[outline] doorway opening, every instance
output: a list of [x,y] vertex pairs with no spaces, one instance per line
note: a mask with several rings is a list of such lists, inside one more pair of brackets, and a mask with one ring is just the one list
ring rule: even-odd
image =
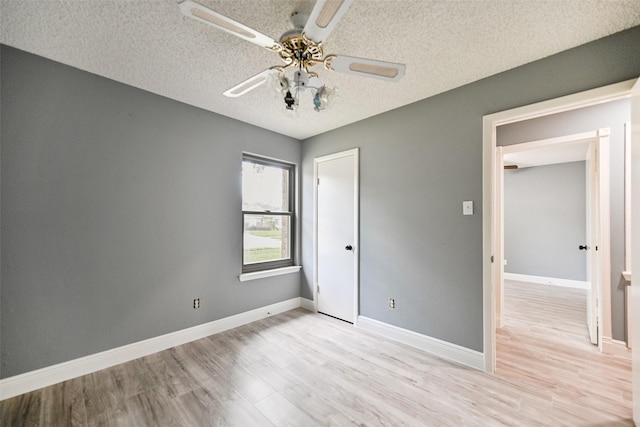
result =
[[[547,101],[485,116],[483,120],[483,260],[484,364],[486,372],[494,372],[496,364],[496,310],[499,288],[497,284],[501,278],[502,265],[498,266],[502,259],[501,251],[503,242],[499,225],[499,208],[497,193],[498,179],[496,164],[498,160],[497,151],[497,127],[509,124],[580,109],[629,97],[636,79]],[[603,335],[610,337],[611,326],[610,303],[607,298],[611,294],[603,296],[599,310],[603,314],[600,318]]]
[[[501,249],[503,244],[499,224],[500,207],[497,192],[499,178],[496,166],[498,161],[497,130],[500,126],[550,116],[565,114],[588,107],[594,107],[631,97],[632,128],[637,122],[639,109],[636,94],[640,94],[640,86],[637,79],[628,81],[539,103],[485,116],[483,123],[483,252],[484,362],[486,372],[496,372],[496,344],[497,326],[496,311],[498,300],[498,279],[502,279]],[[621,363],[614,363],[615,356],[598,352],[595,356],[606,359],[606,367],[624,365],[624,387],[630,391],[631,386],[627,379],[633,376],[635,381],[638,377],[638,372],[635,362],[638,357],[634,354],[634,367],[632,375],[629,360],[631,354],[624,342],[613,339],[612,329],[611,300],[614,295],[618,304],[618,296],[603,290],[602,298],[598,306],[601,336],[597,340],[606,353],[611,353],[622,356],[626,359],[616,359]],[[562,378],[566,369],[565,360],[556,358],[541,367],[545,373],[551,372],[550,381]],[[599,388],[604,385],[609,375],[593,376],[593,386]],[[637,388],[633,390],[634,412],[637,416],[640,398]],[[616,307],[617,322],[620,320],[620,307]],[[629,399],[624,402],[623,407],[628,409]],[[618,327],[616,336],[620,336],[620,328]],[[612,271],[618,273],[618,266]],[[611,262],[618,262],[615,257]],[[618,171],[612,166],[612,171]],[[609,278],[614,281],[610,273]]]
[[[608,250],[608,216],[601,213],[609,210],[607,187],[601,192],[601,182],[608,183],[609,128],[596,131],[498,147],[496,162],[499,232],[503,237],[498,259],[498,279],[496,283],[497,373],[515,377],[543,372],[550,360],[582,360],[582,365],[568,363],[562,367],[567,384],[558,380],[558,391],[573,387],[588,389],[591,383],[582,380],[576,367],[599,362],[599,351],[593,344],[601,344],[601,335],[597,332],[602,293],[608,292],[609,256],[600,256]],[[524,349],[528,355],[526,364],[520,360]],[[508,268],[503,259],[513,261]]]
[[[599,319],[603,317],[603,295],[609,295],[610,259],[609,240],[609,128],[596,131],[498,147],[496,157],[497,236],[496,321],[498,329],[504,325],[504,288],[505,278],[519,281],[585,288],[586,295],[584,323],[588,329],[590,341],[602,350],[602,336],[598,332]],[[505,265],[508,258],[512,259],[511,274],[505,274]],[[510,179],[511,187],[505,184],[505,173]],[[505,218],[505,204],[509,207],[509,217]],[[511,253],[506,256],[505,247],[509,247]]]

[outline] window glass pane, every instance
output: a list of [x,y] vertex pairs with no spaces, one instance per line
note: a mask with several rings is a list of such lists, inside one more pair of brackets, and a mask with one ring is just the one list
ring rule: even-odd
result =
[[265,165],[244,160],[243,162],[242,175],[242,187],[243,211],[269,211],[276,212],[289,211],[289,170],[274,166]]
[[272,261],[285,260],[290,258],[289,235],[290,237],[290,217],[286,215],[264,215],[244,214],[244,233],[243,237],[244,243],[244,264],[249,264]]

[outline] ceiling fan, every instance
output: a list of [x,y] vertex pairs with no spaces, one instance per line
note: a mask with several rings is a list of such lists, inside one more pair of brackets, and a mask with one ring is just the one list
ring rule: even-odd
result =
[[[405,64],[341,55],[324,55],[323,42],[329,35],[351,4],[353,0],[317,0],[310,15],[295,11],[290,18],[294,28],[283,33],[279,40],[274,39],[191,0],[183,0],[179,5],[181,12],[186,16],[241,38],[278,54],[284,64],[271,67],[223,92],[226,97],[239,97],[271,80],[284,94],[284,101],[287,109],[292,110],[299,104],[299,95],[311,89],[314,109],[320,111],[325,110],[334,90],[327,87],[320,81],[317,73],[309,69],[320,63],[328,70],[391,81],[398,81],[405,75]],[[295,69],[291,80],[284,72],[289,69]]]

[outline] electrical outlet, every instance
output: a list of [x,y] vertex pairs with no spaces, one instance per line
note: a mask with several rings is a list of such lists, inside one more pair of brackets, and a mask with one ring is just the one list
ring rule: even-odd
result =
[[390,309],[395,309],[395,299],[393,298],[389,298],[388,303],[389,310]]
[[200,300],[201,299],[197,298],[193,300],[193,308],[196,309],[200,308]]

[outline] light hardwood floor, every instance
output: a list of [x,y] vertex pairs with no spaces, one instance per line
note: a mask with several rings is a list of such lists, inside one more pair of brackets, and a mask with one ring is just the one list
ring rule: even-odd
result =
[[506,289],[506,327],[498,332],[497,373],[491,375],[441,360],[416,349],[370,334],[338,320],[298,309],[108,369],[0,402],[0,423],[4,426],[38,425],[45,426],[87,425],[147,426],[306,426],[624,426],[631,425],[630,362],[600,353],[587,342],[584,324],[584,291],[508,282]]

